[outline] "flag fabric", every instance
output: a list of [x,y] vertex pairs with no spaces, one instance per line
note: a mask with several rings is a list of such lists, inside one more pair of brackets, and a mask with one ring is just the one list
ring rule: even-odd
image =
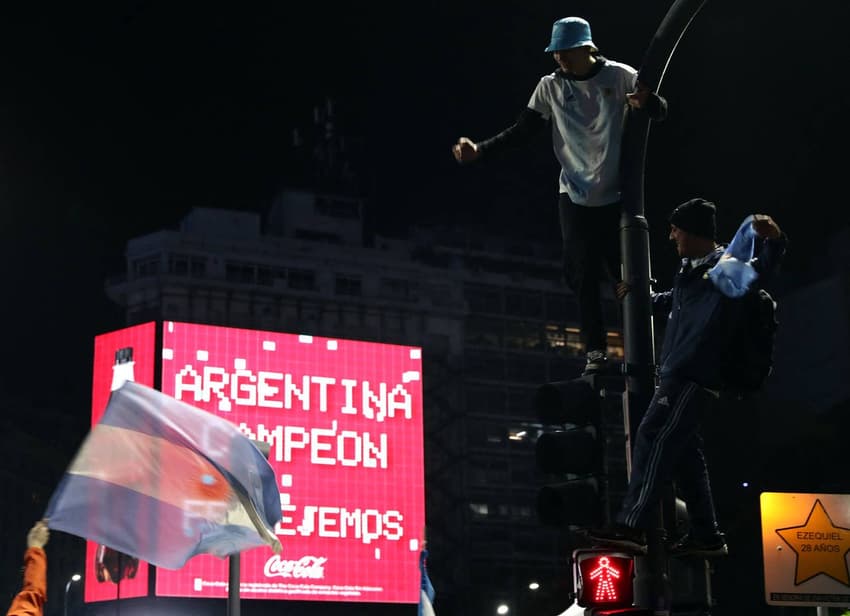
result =
[[421,585],[420,600],[418,608],[418,616],[435,616],[433,605],[435,594],[435,590],[430,580],[427,569],[427,559],[428,553],[427,549],[422,549],[420,553],[420,563]]
[[264,455],[235,425],[213,414],[184,403],[144,385],[128,381],[112,394],[101,420],[90,431],[50,499],[45,516],[49,527],[83,537],[165,568],[179,569],[190,557],[207,552],[221,557],[268,543],[278,553],[281,546],[272,529],[281,518],[280,496],[274,472]]
[[747,292],[758,277],[758,273],[752,265],[754,255],[757,236],[752,224],[754,216],[750,215],[743,221],[729,245],[718,262],[707,274],[714,284],[724,295],[734,298],[741,297]]

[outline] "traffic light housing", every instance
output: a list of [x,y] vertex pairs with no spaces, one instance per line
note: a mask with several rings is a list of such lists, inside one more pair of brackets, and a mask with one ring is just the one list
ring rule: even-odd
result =
[[573,578],[576,603],[580,606],[586,608],[616,609],[631,608],[634,603],[634,584],[635,562],[633,555],[604,549],[580,549],[573,552]]
[[624,495],[628,479],[623,407],[624,378],[617,376],[589,375],[567,381],[544,384],[536,391],[533,402],[537,418],[545,427],[536,444],[537,468],[551,480],[539,490],[537,502],[538,519],[545,525],[557,527],[584,527],[599,526],[611,520]]
[[[541,524],[571,531],[604,526],[613,522],[627,490],[629,469],[628,426],[624,403],[625,381],[622,376],[588,375],[568,381],[548,383],[539,387],[533,398],[533,406],[541,427],[535,450],[538,470],[546,476],[538,493],[537,512]],[[646,614],[655,601],[650,594],[654,587],[646,582],[656,574],[648,557],[635,555],[609,548],[588,548],[584,541],[579,541],[581,548],[572,552],[573,586],[577,604],[585,609],[586,614]],[[667,576],[676,581],[670,599],[674,607],[701,609],[711,604],[709,569],[705,560],[697,558],[669,558],[665,555]],[[686,510],[682,501],[675,499],[664,517],[672,526],[667,529],[673,537],[682,534],[688,527]]]

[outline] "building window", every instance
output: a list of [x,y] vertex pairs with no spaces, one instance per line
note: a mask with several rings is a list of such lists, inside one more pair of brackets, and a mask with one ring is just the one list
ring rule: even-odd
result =
[[365,321],[365,312],[363,307],[348,307],[341,310],[341,322],[344,327],[360,327],[364,325]]
[[225,266],[225,277],[227,281],[239,283],[255,283],[255,268],[252,264],[237,262],[227,262]]
[[256,276],[257,284],[265,286],[274,286],[277,280],[285,280],[287,276],[286,269],[278,268],[261,265],[257,267]]
[[496,319],[477,316],[471,316],[466,319],[465,330],[465,344],[472,346],[499,348],[501,345],[501,339],[502,321]]
[[381,314],[382,323],[382,327],[387,330],[395,331],[399,331],[403,330],[404,324],[403,314],[395,311],[388,311]]
[[274,278],[273,277],[271,268],[263,266],[257,266],[256,277],[257,284],[265,286],[272,286]]
[[532,470],[524,468],[513,468],[511,475],[511,480],[514,485],[535,485],[537,480],[537,474]]
[[454,300],[454,295],[451,288],[447,285],[432,285],[428,292],[429,297],[434,306],[449,306]]
[[295,238],[315,242],[322,242],[330,244],[343,244],[342,239],[338,234],[308,229],[297,228],[294,234]]
[[497,287],[473,285],[467,285],[464,290],[465,296],[470,312],[489,313],[493,313],[502,314],[501,289]]
[[173,254],[175,255],[169,255],[168,260],[167,270],[169,274],[176,276],[204,277],[206,273],[206,259],[200,257],[196,257],[185,255]]
[[320,305],[315,303],[299,301],[297,305],[297,318],[304,322],[317,323],[322,310]]
[[187,276],[189,272],[189,257],[184,255],[169,255],[168,262],[168,273],[177,276]]
[[506,397],[507,399],[507,406],[510,415],[533,417],[533,399],[537,386],[525,388],[521,387],[514,387],[508,388]]
[[542,383],[546,382],[546,365],[545,358],[541,356],[527,357],[529,356],[512,356],[507,358],[506,365],[507,379],[511,381],[526,383]]
[[470,446],[478,448],[499,449],[503,449],[506,443],[507,436],[505,427],[499,424],[487,421],[473,423],[468,429],[468,442]]
[[508,461],[504,459],[489,458],[487,459],[480,458],[471,462],[470,469],[471,483],[481,485],[488,485],[504,487],[510,483],[510,470]]
[[470,377],[491,380],[503,381],[505,374],[503,357],[499,355],[480,353],[465,353],[465,363],[466,375]]
[[541,350],[542,346],[539,325],[522,321],[514,321],[510,320],[505,322],[505,347],[509,349],[528,350]]
[[317,197],[315,200],[315,210],[318,214],[329,217],[355,220],[360,218],[360,205],[359,201],[353,200],[344,200],[339,198]]
[[136,259],[132,264],[134,277],[139,278],[153,276],[159,273],[160,260],[159,256]]
[[551,323],[548,323],[545,327],[546,344],[549,350],[557,352],[564,355],[578,355],[584,353],[584,348],[580,338],[580,329],[571,327],[565,327]]
[[358,297],[362,295],[362,282],[360,278],[341,275],[337,275],[335,279],[335,295],[356,296]]
[[290,289],[305,290],[315,290],[316,288],[315,272],[308,270],[304,270],[290,269],[288,274],[288,285]]
[[262,318],[278,318],[280,315],[280,307],[277,301],[270,297],[265,296],[255,297],[252,307],[253,309],[253,314]]
[[624,359],[624,345],[622,336],[617,332],[607,332],[607,352],[609,359],[613,359],[620,360]]
[[545,296],[545,312],[546,318],[550,321],[561,322],[561,323],[577,319],[578,309],[577,303],[574,296],[561,293],[547,293]]
[[196,278],[202,278],[206,276],[206,259],[198,257],[191,257],[190,260],[190,276]]
[[510,315],[534,318],[541,318],[543,310],[542,296],[538,293],[515,290],[511,290],[505,292],[505,313]]
[[391,278],[383,278],[380,283],[381,293],[382,296],[399,300],[407,300],[411,299],[411,291],[409,281],[405,279]]
[[467,411],[472,413],[483,414],[503,415],[505,411],[505,403],[506,399],[504,391],[500,388],[494,387],[475,386],[471,385],[466,388],[465,393]]

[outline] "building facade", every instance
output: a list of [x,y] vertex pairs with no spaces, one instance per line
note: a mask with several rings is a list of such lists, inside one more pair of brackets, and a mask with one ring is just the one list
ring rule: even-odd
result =
[[[538,486],[533,448],[539,427],[531,409],[531,395],[541,383],[578,377],[584,364],[584,350],[579,342],[576,299],[562,285],[559,248],[512,240],[477,237],[463,232],[435,229],[412,229],[408,238],[365,237],[362,199],[305,191],[283,191],[265,214],[196,208],[187,214],[177,230],[164,230],[129,240],[126,251],[127,274],[106,282],[107,295],[125,309],[127,326],[152,320],[170,320],[422,346],[424,374],[427,539],[430,550],[429,568],[441,613],[489,613],[502,601],[513,607],[511,614],[527,613],[567,575],[564,548],[555,532],[539,525],[534,507]],[[623,355],[620,332],[609,333],[609,354],[615,359]],[[606,306],[608,323],[619,323],[618,307],[610,297]],[[542,586],[537,592],[527,588],[535,580]]]

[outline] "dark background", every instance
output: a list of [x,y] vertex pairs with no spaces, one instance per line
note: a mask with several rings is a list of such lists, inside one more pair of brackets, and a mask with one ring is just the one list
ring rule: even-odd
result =
[[[463,168],[455,163],[449,149],[460,134],[479,140],[507,127],[525,105],[538,79],[556,67],[545,48],[553,21],[567,12],[588,17],[602,54],[637,66],[669,3],[656,1],[637,3],[587,1],[518,3],[450,2],[380,5],[348,3],[256,3],[198,6],[126,1],[73,7],[5,6],[0,17],[1,82],[0,97],[0,204],[6,287],[7,359],[13,360],[2,372],[5,386],[22,390],[41,379],[32,362],[46,353],[82,359],[57,374],[65,387],[84,393],[92,335],[122,323],[102,292],[103,278],[123,271],[122,250],[128,238],[175,224],[195,205],[261,211],[297,171],[289,163],[293,128],[311,124],[313,108],[332,96],[341,130],[355,137],[362,153],[359,165],[372,200],[369,213],[377,229],[392,231],[417,222],[440,222],[459,227],[485,225],[498,233],[521,232],[557,240],[557,166],[546,134],[532,147]],[[675,258],[666,241],[666,215],[674,205],[697,194],[718,202],[720,234],[729,238],[747,212],[772,213],[794,242],[785,267],[793,273],[807,269],[825,234],[850,221],[845,203],[848,81],[842,70],[850,42],[844,31],[850,6],[830,0],[814,0],[801,9],[795,2],[707,2],[681,41],[660,86],[670,105],[669,119],[651,128],[646,177],[646,210],[653,234],[653,269],[659,279],[669,278]]]
[[[538,79],[556,67],[545,48],[553,20],[574,13],[590,20],[595,42],[605,56],[639,67],[649,40],[669,7],[668,1],[484,2],[480,0],[411,3],[171,3],[123,1],[60,6],[8,3],[0,10],[0,181],[4,346],[0,386],[4,427],[18,426],[49,438],[58,459],[72,454],[87,424],[93,335],[123,326],[123,315],[102,293],[105,278],[124,272],[123,249],[128,238],[174,225],[194,206],[264,211],[277,190],[299,180],[299,157],[291,148],[293,128],[311,125],[314,107],[332,97],[340,131],[348,135],[370,200],[369,218],[374,230],[399,234],[411,223],[436,223],[557,240],[557,168],[547,134],[529,148],[462,168],[454,162],[449,148],[460,135],[481,140],[508,126],[525,105]],[[707,2],[677,47],[660,89],[671,107],[668,120],[651,128],[646,173],[646,212],[651,227],[653,273],[668,282],[677,259],[667,243],[666,215],[675,204],[698,195],[718,203],[720,236],[730,237],[746,213],[771,213],[792,239],[785,267],[789,279],[803,281],[830,267],[821,250],[826,236],[850,223],[845,201],[848,83],[845,69],[850,43],[846,33],[850,4],[828,0],[807,2],[719,0]],[[33,408],[56,409],[50,422],[33,425]]]

